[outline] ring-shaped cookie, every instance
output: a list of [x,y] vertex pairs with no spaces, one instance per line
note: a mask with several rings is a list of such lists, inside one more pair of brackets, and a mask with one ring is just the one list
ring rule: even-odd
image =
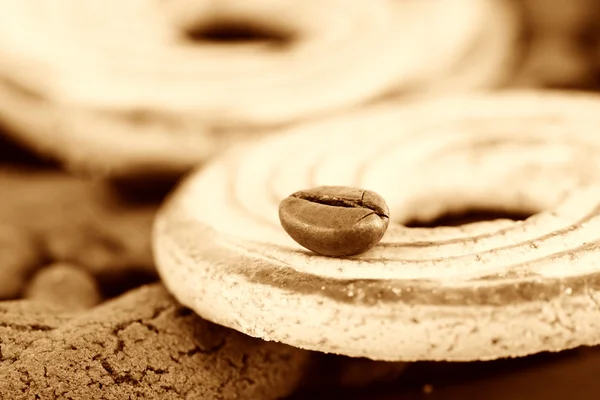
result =
[[[248,334],[308,349],[382,360],[477,360],[516,356],[600,343],[600,135],[596,132],[600,121],[600,101],[596,96],[538,91],[509,91],[491,94],[446,97],[397,106],[387,105],[298,127],[233,150],[192,175],[175,192],[159,214],[154,228],[154,249],[160,275],[172,294],[203,317]],[[320,185],[344,185],[373,190],[385,198],[390,208],[391,223],[381,242],[366,253],[348,258],[326,258],[303,249],[287,235],[278,222],[278,203],[293,191]],[[473,208],[491,208],[532,214],[522,222],[505,219],[477,222],[455,227],[409,228],[403,225],[410,220],[430,221],[441,215]]]
[[[518,31],[514,13],[505,1],[456,0],[441,2],[434,0],[337,0],[293,2],[289,0],[220,1],[156,0],[108,1],[74,0],[6,0],[0,18],[0,116],[17,139],[42,153],[58,158],[73,167],[111,175],[184,171],[220,150],[231,138],[222,131],[260,130],[340,110],[386,94],[410,91],[470,89],[497,85],[505,80]],[[189,40],[189,32],[214,29],[219,25],[252,25],[263,30],[263,40],[230,42],[206,39],[210,34]]]

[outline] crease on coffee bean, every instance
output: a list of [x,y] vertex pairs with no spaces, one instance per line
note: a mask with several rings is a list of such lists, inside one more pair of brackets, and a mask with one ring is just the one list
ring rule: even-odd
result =
[[[373,211],[363,216],[357,220],[354,224],[355,225],[364,219],[370,216],[375,215],[379,215],[375,212]],[[384,218],[386,217],[381,217]]]
[[373,211],[373,213],[383,218],[390,218],[381,208],[369,203],[364,203],[364,197],[367,191],[363,191],[360,201],[356,201],[344,199],[337,196],[333,196],[325,194],[314,194],[302,191],[291,194],[290,197],[292,197],[307,201],[330,206],[349,208],[367,208]]

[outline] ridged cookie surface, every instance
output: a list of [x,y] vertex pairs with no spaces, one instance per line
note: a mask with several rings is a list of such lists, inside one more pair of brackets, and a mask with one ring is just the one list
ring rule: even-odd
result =
[[[595,96],[538,91],[511,91],[494,94],[455,96],[401,105],[379,107],[295,128],[249,146],[238,147],[188,178],[166,204],[155,222],[154,247],[159,272],[168,289],[182,302],[206,318],[254,336],[319,351],[384,360],[478,360],[557,350],[600,343],[600,266],[600,199],[600,100]],[[384,197],[390,209],[391,223],[381,242],[366,253],[350,258],[327,258],[308,252],[288,237],[278,221],[278,202],[295,191],[321,185],[346,185],[372,190]],[[409,228],[404,225],[413,220],[428,222],[444,214],[484,208],[531,214],[523,221],[504,219],[471,223],[457,227]]]

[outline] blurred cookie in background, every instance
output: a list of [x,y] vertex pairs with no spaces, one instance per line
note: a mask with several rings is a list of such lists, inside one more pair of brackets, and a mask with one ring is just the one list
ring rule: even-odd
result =
[[[1,223],[0,226],[0,300],[13,299],[19,297],[22,291],[30,277],[35,271],[45,260],[45,254],[40,243],[35,235],[25,229]],[[1,191],[4,193],[6,189]]]
[[549,0],[518,0],[515,2],[523,8],[530,35],[530,44],[528,53],[522,69],[514,79],[515,85],[572,89],[600,89],[599,63],[595,61],[600,37],[599,23],[600,19],[600,4],[595,0],[575,0],[571,1]]
[[0,169],[0,245],[7,249],[0,258],[3,265],[0,273],[6,277],[0,280],[5,287],[0,293],[2,298],[17,298],[22,291],[24,285],[37,269],[54,262],[68,262],[83,268],[98,280],[103,296],[111,297],[128,289],[156,279],[150,244],[150,233],[157,202],[142,203],[125,199],[117,195],[115,189],[104,182],[71,176],[61,170],[47,170],[10,166],[5,166]]
[[[428,11],[421,27],[421,35],[413,35],[413,47],[406,55],[424,52],[449,52],[453,50],[454,57],[443,64],[432,65],[427,61],[415,64],[420,70],[420,75],[410,81],[403,82],[398,88],[401,94],[418,93],[430,93],[434,95],[444,92],[458,92],[495,89],[506,86],[520,65],[523,49],[523,12],[510,0],[486,0],[488,1],[432,2],[433,9]],[[450,39],[440,40],[441,29],[445,29],[450,38],[462,33],[463,37],[451,44]],[[411,3],[424,9],[423,2],[416,1],[396,1],[402,8]],[[470,16],[460,21],[458,15]],[[459,22],[462,26],[452,26]],[[449,8],[440,7],[442,4]]]
[[4,3],[0,23],[0,117],[13,138],[40,154],[59,161],[73,171],[115,177],[181,174],[229,145],[280,126],[345,110],[388,94],[479,89],[503,85],[512,67],[520,26],[509,1],[445,0],[308,1],[300,3],[289,0],[248,2],[237,0],[195,2],[186,0],[95,3],[70,0],[57,9],[51,0],[10,0]]

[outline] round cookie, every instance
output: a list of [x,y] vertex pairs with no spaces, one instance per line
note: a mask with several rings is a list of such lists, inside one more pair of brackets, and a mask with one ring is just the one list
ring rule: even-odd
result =
[[525,55],[521,69],[513,81],[517,84],[525,83],[530,86],[541,87],[598,89],[597,71],[597,64],[594,59],[594,49],[598,34],[597,22],[600,15],[600,9],[596,1],[582,0],[576,0],[568,2],[557,0],[528,0],[522,2],[525,16],[525,21],[529,28],[531,42]]
[[86,312],[73,314],[35,302],[23,301],[0,303],[0,397],[15,400],[34,398],[111,399],[135,398],[154,399],[213,398],[231,399],[235,398],[278,399],[290,394],[298,385],[308,364],[310,353],[280,344],[257,340],[200,319],[194,313],[175,302],[159,284],[140,288]]
[[50,303],[62,307],[71,311],[82,311],[93,307],[100,303],[102,299],[97,283],[91,274],[80,267],[67,264],[53,264],[37,272],[28,285],[25,291],[25,298],[38,301]]
[[[295,121],[325,115],[383,96],[416,91],[464,90],[499,85],[507,79],[519,29],[518,22],[508,1],[453,0],[449,1],[339,0],[292,2],[254,1],[251,7],[239,0],[191,2],[186,0],[164,1],[104,1],[100,7],[95,2],[66,1],[58,10],[50,0],[8,0],[0,19],[0,116],[16,139],[43,155],[61,160],[69,168],[101,175],[122,176],[145,174],[181,173],[245,136]],[[224,40],[237,31],[238,40]]]
[[[590,95],[537,91],[506,91],[501,93],[444,97],[400,105],[385,105],[299,127],[230,151],[189,177],[170,198],[155,220],[153,243],[157,266],[164,283],[178,300],[205,318],[254,336],[313,350],[381,360],[477,360],[510,357],[600,343],[598,245],[600,182],[600,136],[596,131],[600,116],[600,98]],[[390,225],[381,242],[366,253],[348,258],[321,257],[300,247],[284,231],[278,220],[278,203],[294,191],[322,185],[341,185],[373,190],[386,199],[391,215]],[[524,222],[505,219],[472,223],[455,227],[407,228],[408,221],[431,221],[444,214],[484,208],[532,214]]]

